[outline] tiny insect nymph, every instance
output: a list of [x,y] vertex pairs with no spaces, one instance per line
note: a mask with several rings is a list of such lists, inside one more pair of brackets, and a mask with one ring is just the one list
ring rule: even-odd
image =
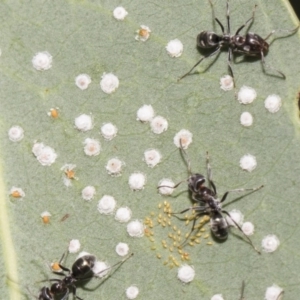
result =
[[[234,80],[234,77],[232,67],[233,54],[236,53],[242,54],[248,56],[260,57],[264,70],[269,69],[277,73],[281,77],[285,80],[285,75],[280,71],[267,64],[265,61],[265,56],[268,52],[270,46],[266,40],[270,38],[274,34],[278,32],[283,32],[289,35],[294,33],[299,29],[299,24],[295,29],[287,30],[280,29],[271,31],[266,38],[262,38],[259,34],[249,32],[244,35],[239,35],[242,29],[254,20],[255,11],[257,6],[255,4],[252,15],[242,26],[240,26],[233,36],[231,33],[229,7],[229,0],[227,0],[226,5],[227,11],[226,15],[227,21],[227,31],[226,33],[223,25],[217,17],[215,20],[219,25],[222,31],[222,34],[218,34],[212,31],[202,31],[197,37],[197,47],[204,49],[211,49],[213,52],[203,57],[186,73],[178,79],[178,81],[190,74],[194,69],[197,66],[205,59],[218,54],[224,47],[228,47],[228,59],[227,61],[230,74]],[[211,0],[210,1],[212,6]]]
[[[194,230],[197,219],[204,215],[210,216],[210,225],[212,233],[217,239],[222,240],[227,239],[229,225],[226,219],[223,215],[224,214],[229,217],[234,224],[243,234],[254,249],[256,251],[260,254],[260,252],[253,244],[250,238],[246,235],[244,233],[241,228],[228,212],[222,208],[222,204],[226,199],[229,193],[238,192],[253,192],[261,189],[263,185],[259,187],[247,189],[243,188],[226,191],[220,200],[217,196],[216,186],[212,180],[211,166],[210,168],[208,153],[206,158],[208,187],[205,186],[206,178],[202,175],[198,173],[191,173],[190,161],[181,144],[180,150],[182,153],[188,167],[189,176],[187,180],[188,184],[188,188],[191,193],[192,200],[197,204],[178,213],[172,213],[173,215],[182,214],[190,210],[195,210],[195,217],[193,220],[193,226],[188,236],[185,241],[186,241]],[[171,188],[177,188],[183,181],[182,181]],[[161,185],[157,188],[163,187]]]

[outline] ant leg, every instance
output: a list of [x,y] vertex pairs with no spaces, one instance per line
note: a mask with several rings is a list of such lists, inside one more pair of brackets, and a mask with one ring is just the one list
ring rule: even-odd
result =
[[276,72],[284,79],[286,79],[286,78],[285,74],[280,71],[277,69],[273,67],[265,62],[265,58],[262,50],[261,52],[261,61],[263,65],[264,70],[268,69],[272,70]]
[[253,21],[254,19],[255,14],[257,6],[258,5],[255,5],[253,10],[252,17],[247,20],[241,27],[239,27],[235,34],[236,35],[240,34],[239,33],[248,23]]
[[241,291],[241,295],[240,300],[245,300],[244,295],[245,283],[243,279],[242,284]]
[[[75,299],[82,300],[84,299],[79,297],[76,295],[76,287],[77,286],[73,285],[72,286],[73,300],[75,296]],[[62,300],[66,299],[67,300],[68,298],[69,292],[67,292],[66,295],[67,297],[62,299]]]
[[105,269],[100,271],[101,272],[94,274],[97,275],[98,275],[117,266],[117,265],[121,265],[134,255],[134,253],[132,253],[130,254],[122,260],[109,267]]
[[[225,34],[224,26],[223,25],[219,20],[219,19],[215,17],[215,14],[213,6],[214,6],[211,0],[209,0],[212,10],[212,19],[216,21],[219,25],[221,28],[223,34]],[[215,23],[214,25],[214,32],[215,30]]]
[[188,235],[185,239],[180,245],[179,247],[183,247],[183,246],[189,238],[194,230],[195,228],[195,224],[199,216],[198,215],[193,219],[193,223],[192,228]]
[[209,187],[212,187],[215,194],[217,194],[216,187],[212,179],[212,174],[211,167],[209,163],[209,156],[207,151],[206,159],[207,175],[208,180],[209,184]]
[[[67,300],[69,295],[69,288],[66,293],[61,300]],[[75,288],[75,292],[73,287],[72,286],[72,291],[74,296],[76,297],[74,298],[78,298],[76,295],[76,286]],[[83,300],[82,298],[81,300]]]
[[[216,19],[215,14],[214,5],[211,0],[209,0],[212,11],[212,20],[215,20]],[[214,30],[212,31],[216,31],[215,24],[215,22],[213,22],[213,23]]]
[[[66,251],[62,256],[58,263],[58,266],[65,272],[71,273],[69,272],[71,272],[69,268],[64,267],[62,264],[68,253]],[[65,276],[65,274],[61,271],[54,271],[50,265],[49,266],[50,270],[55,274]]]
[[191,208],[194,209],[199,212],[195,217],[194,216],[192,228],[188,235],[185,239],[180,246],[181,247],[183,246],[191,235],[192,233],[195,229],[195,224],[198,218],[202,215],[206,215],[209,213],[204,209],[206,208],[199,206],[201,207],[195,207]]
[[[181,153],[183,153],[183,155],[182,155],[184,160],[185,160],[186,164],[187,164],[189,176],[190,175],[192,174],[191,169],[191,165],[189,157],[187,153],[184,149],[182,143],[182,139],[180,139],[180,147]],[[184,181],[181,181],[175,185],[174,186],[170,186],[162,185],[157,187],[157,189],[162,188],[160,187],[165,187],[174,189],[178,187],[181,183],[185,182],[187,180],[182,180]]]
[[188,169],[189,176],[190,175],[192,174],[191,169],[191,165],[189,157],[187,153],[184,149],[182,144],[182,140],[180,137],[180,149],[183,154],[184,154],[183,157],[187,165]]
[[[286,30],[282,29],[274,30],[264,39],[265,41],[271,36],[275,33],[278,32],[283,32],[288,34],[286,35],[291,35],[293,34],[299,29],[300,25],[299,25],[294,29],[290,30]],[[284,80],[286,77],[282,72],[269,65],[265,62],[263,51],[261,51],[261,60],[265,69],[267,68],[272,70],[276,72],[281,75],[281,76]]]
[[62,264],[65,257],[67,257],[68,253],[68,251],[64,252],[60,260],[59,259],[59,264]]
[[[70,269],[67,268],[60,264],[59,263],[59,267],[64,271],[70,273],[71,272]],[[59,272],[52,272],[56,274],[62,274]]]
[[[67,250],[65,254],[64,252],[63,254],[57,264],[58,264],[58,265],[62,270],[70,273],[70,270],[66,268],[63,266],[62,265],[64,259],[67,255],[66,256]],[[60,271],[54,271],[52,268],[51,264],[47,262],[46,263],[46,264],[52,273],[59,275],[63,275],[64,277],[64,273],[63,273]]]
[[37,300],[39,300],[38,297],[33,294],[30,290],[28,286],[26,286],[26,288],[30,295],[33,297]]
[[157,187],[157,189],[164,187],[173,189],[177,188],[180,184],[186,181],[187,180],[182,180],[184,181],[181,181],[175,185],[174,186],[170,186],[162,185]]
[[[47,281],[52,282],[61,282],[61,280],[60,279],[56,279],[52,278],[53,279],[46,279],[38,282],[49,282]],[[64,275],[63,273],[62,275]]]
[[[182,139],[180,139],[180,149],[183,154],[184,154],[183,157],[187,165],[188,169],[188,170],[189,175],[193,174],[191,172],[191,166],[189,157],[187,153],[184,149],[182,143]],[[168,186],[162,185],[157,187],[157,189],[162,188],[160,187],[165,187],[174,189],[178,187],[181,183],[185,182],[187,180],[182,180],[184,181],[181,181],[172,187],[173,186]]]
[[229,4],[229,0],[227,0],[226,6],[226,10],[227,26],[227,32],[229,35],[231,30],[230,27],[230,17]]
[[[192,228],[190,232],[186,238],[180,246],[181,247],[185,244],[188,239],[193,231],[194,231],[195,227],[196,220],[203,214],[208,214],[205,207],[199,206],[190,207],[180,212],[176,213],[171,213],[172,215],[181,214],[182,214],[190,210],[194,210],[199,212],[198,213],[195,217],[193,221],[193,223]],[[179,218],[180,219],[183,220],[183,218]],[[178,217],[176,215],[177,219]]]
[[233,219],[227,211],[223,210],[222,209],[222,213],[226,214],[236,226],[243,234],[247,239],[256,252],[258,252],[258,254],[262,254],[261,253],[254,245],[249,237],[245,234],[241,228]]
[[221,49],[222,45],[219,45],[214,52],[208,55],[201,58],[187,73],[180,77],[177,81],[179,81],[191,73],[194,69],[196,67],[205,59],[215,55],[219,53]]
[[190,210],[192,210],[196,207],[190,207],[188,208],[183,210],[183,211],[175,213],[170,213],[173,215],[178,214],[182,214]]
[[[194,206],[183,210],[183,211],[175,213],[171,213],[171,215],[183,214],[184,213],[190,210],[194,210],[198,212],[198,214],[208,214],[205,207],[203,206]],[[180,218],[176,216],[177,218],[182,219],[184,218]]]
[[262,186],[256,188],[252,188],[244,189],[244,188],[232,190],[228,191],[225,193],[220,201],[221,203],[225,201],[227,197],[228,194],[234,192],[243,192],[250,191],[254,192],[264,187],[264,185],[260,185]]
[[221,28],[223,34],[225,34],[224,26],[222,24],[218,19],[219,18],[215,18],[215,22],[216,20],[217,22]]
[[228,60],[227,60],[229,72],[230,72],[230,76],[231,76],[233,80],[234,88],[236,89],[235,79],[234,76],[231,61],[232,63],[233,54],[232,50],[229,46],[228,51]]
[[[68,272],[69,273],[71,272],[70,269],[67,268],[62,265],[62,264],[64,260],[67,256],[68,255],[68,251],[67,251],[65,252],[64,252],[61,258],[62,259],[60,259],[58,264],[60,268],[64,271]],[[52,272],[55,273],[60,274],[60,272]]]
[[271,33],[264,39],[265,41],[271,36],[275,33],[280,32],[281,32],[287,33],[287,36],[290,35],[294,34],[299,28],[300,26],[299,24],[297,27],[291,30],[279,29],[271,31]]

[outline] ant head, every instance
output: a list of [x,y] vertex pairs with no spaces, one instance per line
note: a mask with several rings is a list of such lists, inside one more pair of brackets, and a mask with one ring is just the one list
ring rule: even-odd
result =
[[197,174],[192,174],[188,179],[188,185],[189,189],[192,193],[196,193],[196,194],[200,192],[201,187],[204,185],[206,180],[204,176],[196,173]]
[[197,45],[198,47],[207,49],[211,48],[215,48],[219,46],[221,40],[220,36],[213,32],[207,31],[202,31],[197,37]]

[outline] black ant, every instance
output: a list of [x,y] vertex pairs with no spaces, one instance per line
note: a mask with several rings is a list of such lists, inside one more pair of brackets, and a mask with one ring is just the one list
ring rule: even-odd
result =
[[[234,81],[233,71],[231,64],[233,57],[233,53],[239,53],[248,56],[253,56],[260,57],[263,65],[264,69],[268,68],[278,73],[284,79],[287,77],[280,71],[267,64],[265,61],[265,56],[267,53],[270,45],[265,41],[276,32],[284,32],[288,34],[293,34],[299,29],[299,24],[295,29],[289,30],[274,30],[265,38],[263,38],[257,34],[248,32],[244,37],[238,33],[248,24],[254,20],[255,11],[257,6],[255,5],[253,10],[252,17],[247,20],[242,26],[240,26],[234,35],[231,34],[229,8],[229,0],[227,0],[227,11],[226,15],[227,19],[227,30],[226,34],[223,24],[216,17],[215,20],[220,26],[222,31],[221,35],[211,31],[202,31],[197,37],[197,46],[204,49],[213,49],[212,53],[203,57],[185,74],[178,79],[178,81],[190,74],[194,69],[197,66],[205,59],[213,56],[219,53],[224,46],[228,46],[228,67],[231,75]],[[211,0],[210,1],[212,6]]]
[[[41,300],[54,300],[58,295],[63,295],[61,300],[66,300],[71,292],[74,298],[80,300],[84,300],[76,295],[76,283],[83,281],[88,280],[106,271],[119,264],[123,263],[133,255],[133,253],[131,254],[121,261],[110,267],[98,273],[88,276],[91,273],[96,261],[96,257],[90,254],[86,254],[78,258],[73,264],[71,270],[65,267],[61,264],[65,256],[65,252],[57,265],[63,270],[62,272],[54,271],[52,272],[58,275],[65,276],[63,279],[49,279],[50,282],[55,282],[49,287],[44,286],[40,291],[39,296],[34,298]],[[67,276],[64,272],[68,272]]]
[[[192,199],[199,205],[190,207],[178,213],[171,213],[174,214],[182,214],[190,210],[194,210],[196,214],[193,220],[193,225],[191,230],[185,241],[182,243],[184,244],[194,230],[196,221],[201,216],[206,215],[210,215],[210,225],[212,233],[218,240],[227,240],[229,224],[222,214],[227,215],[235,225],[243,234],[247,239],[253,248],[260,254],[260,252],[253,244],[251,240],[243,231],[237,223],[230,215],[227,211],[222,209],[222,204],[226,199],[229,193],[235,192],[256,191],[262,188],[263,185],[257,188],[251,188],[245,189],[243,188],[227,191],[222,197],[220,201],[217,197],[217,192],[215,184],[212,180],[211,167],[210,168],[208,153],[206,158],[207,172],[207,178],[209,187],[205,186],[206,180],[204,176],[198,173],[191,173],[190,161],[186,152],[183,148],[181,140],[180,141],[180,149],[183,154],[183,156],[188,167],[188,172],[190,175],[187,180]],[[168,186],[159,186],[158,188],[162,187],[177,188],[184,180],[172,187]]]

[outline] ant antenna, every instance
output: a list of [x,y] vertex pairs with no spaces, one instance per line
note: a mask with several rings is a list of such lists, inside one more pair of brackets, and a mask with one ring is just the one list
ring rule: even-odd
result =
[[206,56],[203,56],[191,69],[177,80],[177,82],[178,82],[190,74],[203,60],[210,57],[215,55],[220,52],[222,45],[221,43],[216,49],[215,51],[210,54]]
[[[180,143],[180,149],[183,154],[182,156],[187,166],[189,175],[190,177],[192,174],[191,169],[191,165],[189,157],[186,151],[184,150],[182,142],[182,138],[181,137],[179,141]],[[176,185],[172,186],[161,185],[156,188],[158,189],[164,187],[170,188],[174,189],[178,187],[181,183],[186,182],[186,180],[179,181]]]
[[183,154],[184,154],[183,157],[187,165],[188,169],[189,176],[190,175],[192,175],[191,169],[191,165],[189,157],[187,153],[183,147],[182,140],[182,138],[180,138],[180,149]]
[[222,209],[222,213],[226,214],[231,220],[235,225],[243,234],[247,239],[250,244],[253,248],[258,254],[262,254],[261,253],[254,245],[251,239],[246,235],[242,229],[237,223],[230,215],[227,211],[223,210]]
[[121,265],[134,255],[134,253],[132,253],[130,254],[122,260],[107,268],[103,270],[98,273],[94,274],[97,275],[101,274],[101,273],[113,268],[119,265]]

